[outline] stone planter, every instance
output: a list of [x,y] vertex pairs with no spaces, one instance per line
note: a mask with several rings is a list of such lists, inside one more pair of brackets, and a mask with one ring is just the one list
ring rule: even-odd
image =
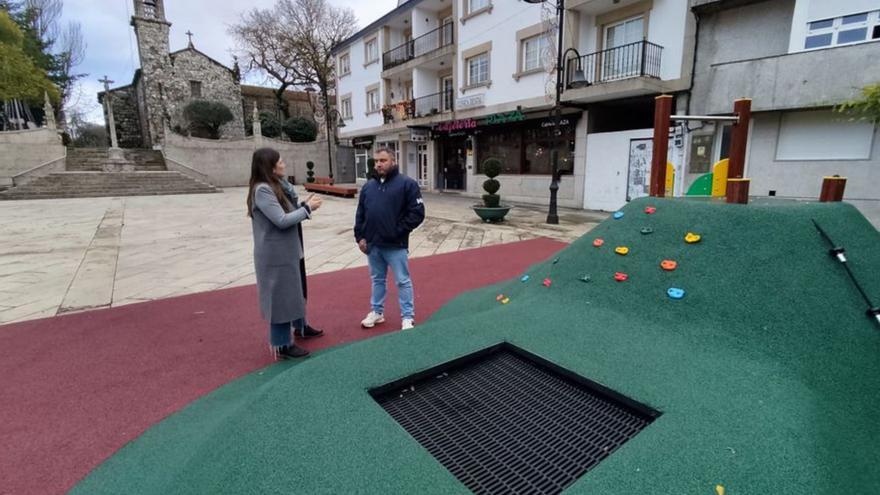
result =
[[480,205],[474,205],[472,208],[483,221],[487,223],[498,223],[503,221],[506,215],[513,206],[502,205],[498,207],[487,207]]

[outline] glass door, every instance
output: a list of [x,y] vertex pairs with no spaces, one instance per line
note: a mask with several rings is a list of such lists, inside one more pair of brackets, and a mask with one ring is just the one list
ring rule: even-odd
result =
[[427,144],[418,144],[418,183],[421,188],[427,188],[429,184],[428,161]]
[[454,95],[453,76],[448,76],[441,79],[441,86],[442,112],[449,112],[454,109],[453,105]]
[[607,25],[605,29],[605,44],[602,63],[602,80],[606,81],[638,76],[642,63],[642,48],[639,42],[643,41],[645,37],[644,28],[644,19],[641,15],[613,24]]

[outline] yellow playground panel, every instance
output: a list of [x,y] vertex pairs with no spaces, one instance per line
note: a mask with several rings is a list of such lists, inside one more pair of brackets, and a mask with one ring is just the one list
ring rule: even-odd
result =
[[685,195],[692,196],[701,196],[724,197],[726,193],[727,182],[728,176],[729,160],[725,158],[714,164],[711,172],[704,175],[695,180]]

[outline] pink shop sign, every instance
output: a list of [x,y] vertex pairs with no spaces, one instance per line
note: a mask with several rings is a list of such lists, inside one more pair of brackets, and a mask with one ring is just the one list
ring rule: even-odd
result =
[[441,132],[453,132],[462,130],[475,129],[478,125],[476,119],[463,119],[459,120],[441,123],[436,126],[435,130]]

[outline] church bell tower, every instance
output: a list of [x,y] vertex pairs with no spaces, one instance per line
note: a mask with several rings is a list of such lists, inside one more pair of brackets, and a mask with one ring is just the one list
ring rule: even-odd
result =
[[160,145],[164,140],[164,127],[166,116],[164,101],[164,93],[171,74],[169,34],[171,25],[165,18],[164,0],[134,0],[134,13],[131,23],[135,30],[141,67],[141,84],[143,88],[144,108],[146,114],[141,116],[144,127],[144,146],[149,147]]

